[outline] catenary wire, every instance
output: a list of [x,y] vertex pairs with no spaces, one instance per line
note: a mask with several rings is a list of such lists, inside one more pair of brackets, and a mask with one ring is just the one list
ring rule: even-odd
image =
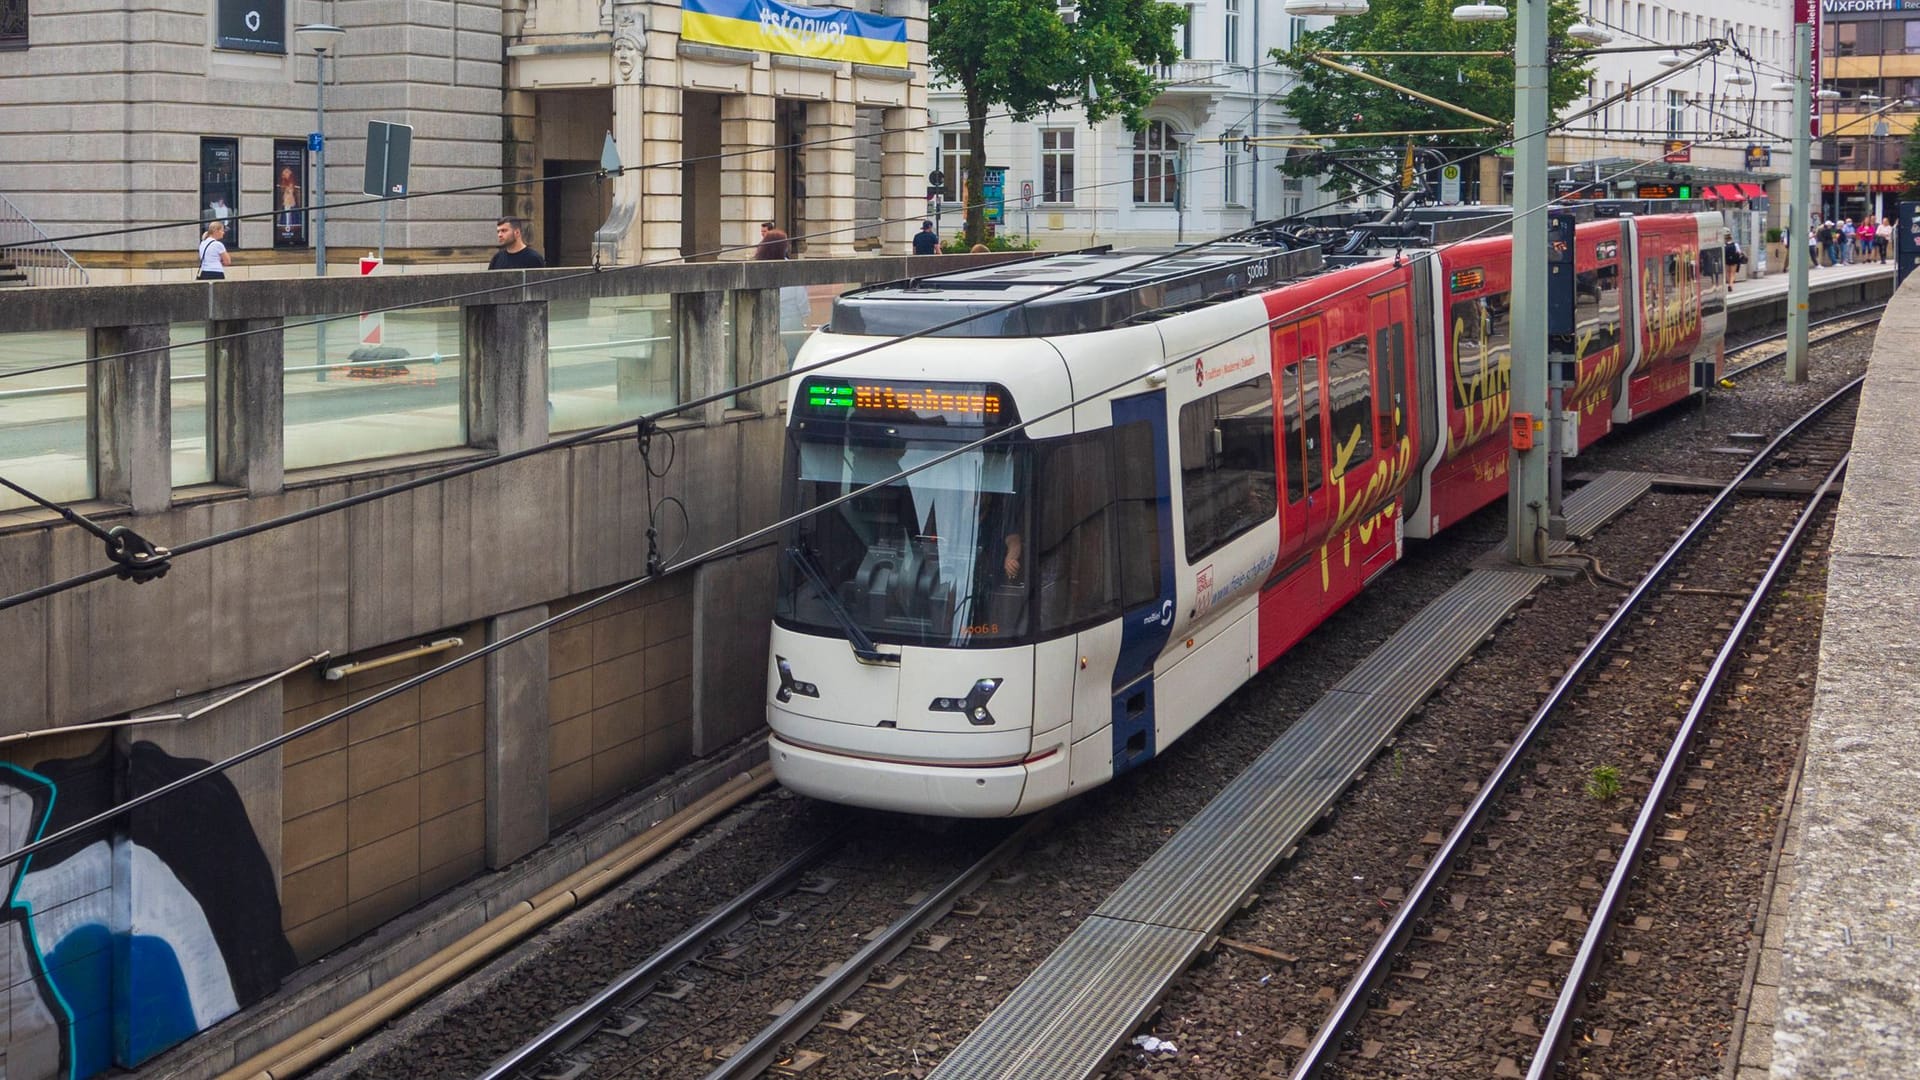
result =
[[[1009,310],[1088,283],[1076,281],[1004,304],[856,349],[844,355],[743,383],[649,414],[581,431],[535,446],[478,460],[297,512],[193,540],[169,549],[168,557],[192,553],[433,484],[539,454],[576,445],[632,428],[650,427],[664,418],[728,399],[737,393],[765,387],[824,367]],[[118,568],[104,567],[1,598],[1,611],[118,574]],[[1189,247],[1176,248],[1133,265],[1132,270],[1270,228],[1272,222],[1263,222]],[[1355,194],[1364,195],[1394,188],[1394,183],[1385,182]],[[1294,220],[1339,203],[1335,202],[1277,220]],[[1551,121],[1538,133],[1543,137],[1566,121]],[[1498,223],[1462,239],[1469,239],[1499,229]],[[1484,152],[1478,150],[1455,159],[1463,162]],[[1669,70],[1668,77],[1685,71],[1686,65]],[[1517,138],[1500,145],[1513,145]]]
[[[244,221],[259,218],[270,219],[288,213],[330,212],[386,203],[407,202],[421,198],[478,193],[575,179],[617,177],[632,172],[672,168],[762,154],[806,149],[840,142],[902,134],[923,133],[970,123],[970,117],[898,128],[883,128],[863,134],[839,135],[766,146],[622,166],[617,169],[595,169],[552,176],[532,177],[430,191],[412,191],[393,197],[378,196],[223,216],[221,221]],[[46,243],[62,244],[80,240],[121,236],[172,229],[202,227],[203,219],[196,218],[89,232],[37,240],[0,243],[0,250]],[[1157,84],[1162,90],[1214,81],[1212,75]],[[1063,98],[1058,108],[1075,109],[1085,102],[1083,95]],[[986,114],[985,120],[1020,119],[1017,113],[1010,110]],[[1241,67],[1244,72],[1282,66],[1282,61],[1275,60]]]
[[[659,573],[641,575],[567,611],[555,614],[426,671],[392,684],[364,698],[122,802],[110,808],[0,855],[0,867],[8,866],[49,847],[66,842],[117,817],[378,704],[440,676],[542,632],[567,619],[616,600],[669,573],[693,568],[838,506],[877,488],[887,486],[1090,402],[1101,399],[1140,380],[1233,341],[1298,316],[1309,307],[1301,305],[1268,318],[1256,329],[1243,329],[1081,397],[865,485],[861,485],[820,504],[714,546]],[[1366,286],[1402,268],[1397,257],[1392,265],[1312,302],[1316,305]],[[1416,253],[1415,259],[1437,258],[1439,253],[1497,230],[1497,223],[1453,242]],[[1542,205],[1516,210],[1526,214],[1540,213],[1562,199],[1555,196]],[[855,355],[850,352],[827,363],[838,363]]]

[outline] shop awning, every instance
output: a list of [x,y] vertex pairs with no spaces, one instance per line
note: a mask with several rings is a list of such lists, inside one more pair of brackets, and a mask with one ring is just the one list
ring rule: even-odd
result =
[[1740,202],[1745,200],[1746,195],[1741,189],[1742,185],[1736,184],[1718,184],[1705,186],[1705,193],[1709,198],[1732,202]]
[[1766,193],[1765,188],[1761,185],[1750,183],[1741,183],[1737,185],[1745,196],[1749,198],[1766,198]]

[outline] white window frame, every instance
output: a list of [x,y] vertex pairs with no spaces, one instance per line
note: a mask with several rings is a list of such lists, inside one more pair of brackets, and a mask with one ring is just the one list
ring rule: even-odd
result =
[[1237,66],[1240,62],[1240,50],[1241,0],[1224,0],[1224,62]]
[[1166,120],[1151,120],[1143,129],[1135,133],[1132,151],[1132,204],[1144,207],[1174,207],[1177,196],[1179,146],[1173,137],[1174,126]]
[[941,197],[944,202],[959,202],[965,167],[970,157],[970,130],[943,130],[940,134],[939,158],[945,181]]
[[[1039,201],[1046,205],[1063,206],[1073,204],[1077,179],[1075,128],[1042,128],[1039,134],[1041,160]],[[1065,182],[1061,185],[1058,169],[1064,163]]]

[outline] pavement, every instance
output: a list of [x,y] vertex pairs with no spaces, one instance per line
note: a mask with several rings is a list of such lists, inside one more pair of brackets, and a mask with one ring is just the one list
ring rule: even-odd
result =
[[1920,475],[1913,468],[1912,404],[1920,395],[1920,280],[1918,276],[1895,294],[1879,326],[1856,423],[1854,450],[1833,531],[1818,676],[1802,767],[1794,787],[1770,898],[1755,928],[1762,939],[1747,1000],[1745,1032],[1730,1072],[1739,1080],[1908,1080],[1920,1071],[1920,772]]

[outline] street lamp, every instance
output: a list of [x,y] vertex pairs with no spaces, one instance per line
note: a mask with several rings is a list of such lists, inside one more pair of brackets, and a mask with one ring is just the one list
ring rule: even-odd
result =
[[316,57],[316,125],[317,145],[315,151],[316,182],[310,198],[315,225],[316,277],[324,277],[326,273],[326,227],[325,208],[326,174],[324,140],[324,113],[325,57],[337,47],[347,34],[343,28],[327,24],[308,24],[295,29],[295,40],[301,48],[312,51]]

